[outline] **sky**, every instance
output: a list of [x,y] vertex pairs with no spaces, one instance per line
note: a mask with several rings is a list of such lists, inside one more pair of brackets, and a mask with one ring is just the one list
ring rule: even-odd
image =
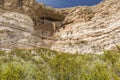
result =
[[45,4],[56,8],[63,8],[77,6],[87,6],[85,5],[90,6],[100,3],[102,0],[37,0],[37,1]]

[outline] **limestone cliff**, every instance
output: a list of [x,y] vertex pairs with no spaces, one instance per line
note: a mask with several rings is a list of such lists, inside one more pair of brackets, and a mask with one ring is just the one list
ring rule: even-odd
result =
[[112,51],[116,51],[118,50],[116,46],[116,45],[120,45],[120,1],[118,0],[105,0],[100,3],[100,4],[93,6],[80,6],[68,8],[61,9],[57,9],[43,5],[38,3],[34,0],[1,0],[0,3],[0,48],[18,48],[16,47],[28,48],[45,47],[56,50],[61,51],[75,53],[100,53],[105,49]]
[[64,17],[62,13],[60,13],[60,11],[50,7],[46,7],[45,5],[37,3],[36,0],[2,0],[1,3],[0,2],[2,8],[10,11],[18,12],[29,15],[32,19],[37,20],[41,18],[49,19],[52,20],[56,20],[60,21],[64,19]]
[[117,51],[116,45],[120,45],[120,5],[120,1],[118,0],[106,0],[97,5],[89,7],[88,6],[80,7],[75,7],[67,9],[63,9],[61,10],[67,14],[64,20],[65,28],[60,31],[61,32],[56,33],[56,36],[60,36],[60,40],[56,42],[56,44],[51,48],[56,49],[57,49],[61,51],[71,52],[76,53],[74,52],[83,53],[97,53],[102,52],[103,49],[105,49],[113,51]]

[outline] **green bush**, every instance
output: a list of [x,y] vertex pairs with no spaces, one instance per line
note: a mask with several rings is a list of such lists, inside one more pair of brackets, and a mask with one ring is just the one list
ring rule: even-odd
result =
[[85,54],[81,55],[77,54],[71,54],[54,51],[47,49],[43,48],[39,48],[39,49],[28,50],[24,49],[15,49],[9,52],[1,51],[0,52],[0,80],[120,80],[120,53],[115,53],[107,51],[103,52],[105,53],[100,55],[94,54]]

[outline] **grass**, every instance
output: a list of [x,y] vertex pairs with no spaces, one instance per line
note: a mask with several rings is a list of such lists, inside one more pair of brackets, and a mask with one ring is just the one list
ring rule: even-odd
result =
[[9,52],[1,51],[0,52],[0,80],[120,80],[120,53],[115,53],[107,51],[104,51],[104,54],[100,55],[92,54],[82,54],[84,55],[76,54],[68,54],[54,51],[42,48],[38,49],[31,50],[21,49],[15,49]]

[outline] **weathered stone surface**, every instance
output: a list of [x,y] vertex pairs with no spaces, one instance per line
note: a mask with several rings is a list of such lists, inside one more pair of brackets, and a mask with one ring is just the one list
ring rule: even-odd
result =
[[[6,11],[4,11],[0,9],[0,48],[19,48],[17,47],[24,48],[30,48],[35,46],[35,39],[36,41],[34,34],[33,35],[34,28],[33,26],[34,24],[32,20],[29,16],[18,13]],[[39,42],[41,42],[40,40]]]
[[56,26],[56,28],[60,26],[59,23],[61,23],[57,21],[53,21],[45,20],[45,18],[42,22],[42,20],[38,23],[35,25],[33,24],[35,24],[31,18],[27,15],[15,12],[8,11],[6,10],[0,9],[0,48],[8,49],[17,48],[31,48],[42,47],[40,46],[45,47],[50,47],[52,42],[56,39],[52,37],[51,37],[55,32],[54,26]]
[[106,0],[97,5],[89,7],[75,7],[67,9],[62,9],[63,12],[66,13],[66,16],[64,20],[65,29],[60,29],[62,30],[58,33],[56,33],[56,36],[59,36],[59,40],[52,46],[52,49],[59,50],[57,51],[62,51],[76,53],[76,52],[81,53],[101,53],[103,50],[104,49],[112,51],[118,51],[116,45],[120,45],[120,5],[120,1],[118,0]]
[[104,49],[112,51],[118,51],[116,45],[120,45],[120,9],[119,4],[120,6],[120,1],[118,0],[105,0],[99,4],[94,6],[85,6],[81,7],[81,6],[69,8],[59,9],[55,9],[38,3],[34,0],[1,0],[0,3],[0,8],[1,6],[0,13],[0,48],[20,48],[18,47],[27,48],[46,47],[51,49],[65,52],[76,53],[102,53]]
[[20,12],[24,14],[26,14],[31,17],[31,18],[37,22],[37,20],[39,20],[41,18],[52,20],[55,20],[60,21],[64,19],[64,17],[62,13],[60,11],[50,7],[46,7],[45,5],[37,3],[36,0],[3,0],[5,1],[1,1],[0,4],[0,6],[1,4],[3,9],[4,7],[4,9],[16,12]]

